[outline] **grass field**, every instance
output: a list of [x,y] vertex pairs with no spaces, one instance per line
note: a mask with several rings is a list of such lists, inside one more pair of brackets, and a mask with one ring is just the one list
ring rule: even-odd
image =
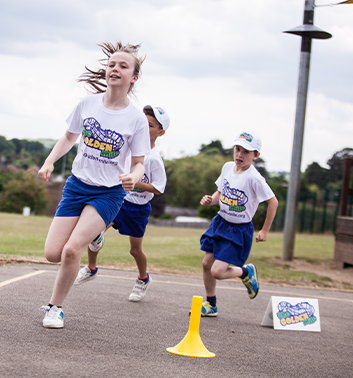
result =
[[[204,229],[148,226],[146,232],[143,244],[144,250],[148,258],[149,272],[168,273],[185,275],[202,276],[201,262],[204,254],[200,249],[199,239]],[[52,219],[47,217],[37,216],[26,217],[16,214],[0,213],[0,257],[4,259],[20,259],[45,260],[43,249],[47,233]],[[334,286],[331,279],[311,273],[291,270],[289,265],[284,264],[281,260],[283,233],[270,233],[268,240],[264,243],[254,243],[249,260],[255,263],[262,279],[274,282],[293,284],[310,283],[316,286]],[[295,259],[302,259],[315,264],[333,264],[334,235],[319,235],[297,234],[295,248]],[[129,237],[122,236],[115,230],[111,229],[106,232],[106,240],[103,250],[99,253],[98,263],[105,266],[116,267],[121,269],[136,270],[134,260],[129,253]],[[84,255],[81,262],[86,263],[88,258]]]

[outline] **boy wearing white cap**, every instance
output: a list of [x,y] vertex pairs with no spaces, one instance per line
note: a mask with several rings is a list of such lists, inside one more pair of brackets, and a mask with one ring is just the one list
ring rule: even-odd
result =
[[277,210],[278,202],[274,194],[264,179],[251,163],[260,156],[261,140],[257,134],[252,132],[240,132],[234,142],[234,161],[225,164],[219,177],[216,182],[218,189],[212,196],[206,194],[200,201],[201,205],[208,206],[219,203],[220,207],[219,213],[214,217],[210,226],[200,239],[201,249],[206,252],[203,261],[203,275],[206,294],[206,301],[202,304],[201,316],[218,316],[216,300],[216,280],[240,277],[247,290],[250,299],[256,298],[259,288],[256,269],[253,264],[244,265],[250,254],[254,230],[252,219],[260,202],[266,201],[268,205],[266,217],[263,227],[256,236],[256,242],[266,241],[268,234]]
[[[160,107],[154,107],[147,105],[142,109],[148,120],[150,133],[151,153],[145,156],[145,163],[144,161],[145,172],[143,178],[135,186],[134,190],[127,193],[122,206],[118,214],[110,226],[118,230],[120,234],[129,236],[130,240],[130,253],[135,259],[139,272],[139,276],[129,297],[129,301],[140,301],[145,295],[153,280],[147,272],[147,258],[142,249],[142,242],[151,211],[151,206],[150,202],[155,194],[163,194],[166,184],[166,175],[163,161],[158,151],[155,146],[156,139],[164,134],[170,124],[170,118],[166,111]],[[79,285],[95,278],[98,270],[96,265],[98,252],[103,246],[104,242],[104,231],[89,245],[88,252],[88,266],[84,267],[79,272],[74,285]]]

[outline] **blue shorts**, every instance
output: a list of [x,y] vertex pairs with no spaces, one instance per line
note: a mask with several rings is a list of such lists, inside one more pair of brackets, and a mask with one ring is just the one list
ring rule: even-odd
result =
[[139,238],[143,237],[149,220],[149,216],[151,213],[151,205],[149,202],[143,205],[139,205],[128,201],[124,201],[122,206],[119,212],[115,218],[112,227],[117,230],[119,230],[120,234],[134,237]]
[[111,224],[119,210],[123,202],[126,193],[121,184],[113,187],[97,186],[88,185],[77,178],[72,174],[67,180],[62,193],[62,198],[56,210],[55,217],[71,217],[80,216],[84,207],[89,204],[94,207],[102,218],[107,226]]
[[252,222],[237,224],[226,221],[224,218],[217,214],[213,219],[211,224],[206,232],[201,237],[200,241],[201,245],[200,249],[206,252],[213,253],[215,259],[237,266],[243,266],[249,257],[253,239],[254,229]]

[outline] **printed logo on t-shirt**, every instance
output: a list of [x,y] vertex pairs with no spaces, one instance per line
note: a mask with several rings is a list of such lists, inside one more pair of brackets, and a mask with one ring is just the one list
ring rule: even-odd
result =
[[[140,182],[147,183],[148,185],[149,181],[149,180],[145,172],[144,175],[142,179],[141,178]],[[133,191],[140,192],[144,192],[144,190],[136,187],[134,187]]]
[[248,198],[243,191],[233,188],[231,188],[229,182],[225,179],[221,193],[220,200],[222,203],[229,206],[229,210],[240,212],[244,211],[246,209],[245,205],[248,201]]
[[97,120],[93,118],[86,118],[83,122],[83,142],[89,147],[101,151],[101,157],[104,157],[110,159],[114,158],[119,155],[124,142],[122,135],[114,131],[107,129],[103,130],[101,126]]

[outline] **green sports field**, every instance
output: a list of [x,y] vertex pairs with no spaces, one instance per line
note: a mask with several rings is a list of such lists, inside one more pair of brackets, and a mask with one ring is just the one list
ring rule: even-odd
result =
[[[147,229],[143,244],[144,250],[148,258],[149,271],[154,272],[198,276],[202,276],[202,269],[201,265],[203,253],[199,248],[199,240],[203,230],[191,228],[161,227],[150,225]],[[14,214],[0,213],[0,258],[10,260],[27,259],[45,261],[43,250],[46,236],[51,222],[51,218],[40,216],[25,217],[21,215]],[[309,284],[322,287],[335,287],[334,282],[330,278],[302,271],[294,271],[289,264],[284,264],[281,258],[283,233],[269,233],[269,239],[264,243],[254,243],[249,261],[256,264],[261,279],[271,282],[293,284]],[[305,260],[313,264],[333,265],[334,235],[324,235],[296,234],[295,260]],[[122,236],[115,230],[111,229],[106,232],[106,240],[103,250],[99,253],[98,264],[103,266],[131,270],[136,270],[134,260],[129,253],[129,237]],[[87,260],[84,254],[81,263],[85,264]]]

